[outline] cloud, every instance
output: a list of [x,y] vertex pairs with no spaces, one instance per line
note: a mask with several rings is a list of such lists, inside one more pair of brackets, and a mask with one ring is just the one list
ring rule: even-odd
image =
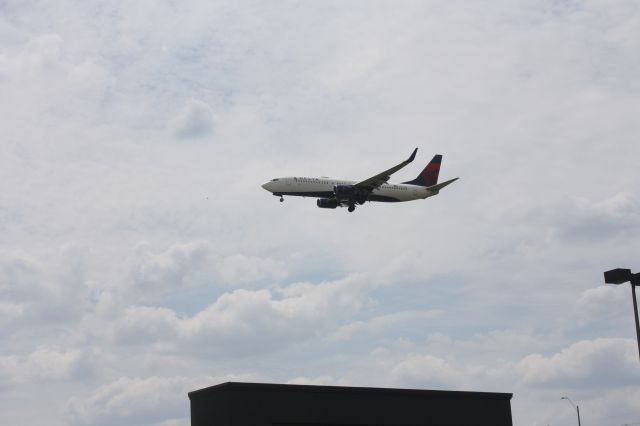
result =
[[556,225],[556,231],[561,238],[571,242],[581,243],[594,242],[602,243],[602,241],[619,237],[627,238],[634,234],[640,223],[640,204],[632,194],[627,192],[619,192],[603,200],[595,201],[585,198],[574,198],[557,214]]
[[25,383],[58,380],[73,380],[81,377],[85,379],[93,374],[94,363],[92,362],[93,357],[90,351],[75,349],[65,349],[42,347],[25,356],[0,356],[0,375],[8,383],[16,385]]
[[284,347],[325,333],[342,320],[351,316],[363,306],[364,293],[368,285],[363,276],[354,275],[338,280],[318,284],[298,283],[273,290],[247,290],[241,289],[222,294],[215,302],[194,315],[182,317],[169,308],[135,306],[127,308],[112,326],[112,332],[115,340],[123,344],[138,345],[158,344],[160,348],[168,346],[183,353],[202,354],[218,354],[224,356],[253,356],[278,350]]
[[149,244],[143,242],[137,246],[129,261],[131,278],[134,286],[138,287],[140,291],[152,291],[172,289],[185,286],[201,272],[211,254],[209,243],[205,241],[193,241],[187,243],[175,244],[160,253],[153,252]]
[[158,342],[172,341],[179,333],[178,327],[181,321],[173,310],[167,308],[153,307],[132,307],[124,310],[113,327],[113,331],[116,341],[121,344],[146,345]]
[[[400,339],[376,348],[362,362],[364,369],[374,369],[384,372],[384,384],[388,386],[396,386],[427,389],[438,389],[512,391],[516,377],[513,372],[513,357],[527,349],[509,348],[504,344],[504,340],[508,340],[510,344],[516,344],[523,341],[523,336],[519,337],[516,331],[498,333],[504,336],[475,336],[471,339],[453,339],[449,336],[440,334],[430,336],[426,342],[404,339]],[[356,369],[354,377],[367,372]]]
[[[55,127],[55,120],[63,120],[57,127],[66,127],[69,114],[76,114],[75,120],[81,122],[91,121],[100,110],[99,102],[111,83],[111,77],[94,55],[75,57],[72,53],[73,41],[69,42],[59,32],[34,34],[21,44],[5,46],[0,57],[0,85],[7,96],[14,100],[12,103],[6,102],[0,103],[0,109],[6,117],[12,120],[8,135],[11,141],[17,140],[24,144],[30,141],[31,136],[43,130]],[[14,132],[24,126],[37,126],[30,131],[19,135]]]
[[630,339],[606,339],[602,338],[577,342],[559,352],[549,356],[534,354],[527,356],[518,363],[516,368],[524,384],[535,386],[567,388],[582,388],[586,386],[611,387],[630,385],[640,380],[640,374],[637,369],[637,347],[634,341]]
[[[6,423],[27,424],[34,400],[42,401],[53,424],[65,421],[54,409],[74,394],[70,417],[80,424],[172,424],[188,417],[187,402],[180,408],[146,388],[182,392],[214,364],[221,374],[244,371],[249,356],[254,370],[272,380],[454,387],[514,391],[515,422],[533,424],[566,386],[599,410],[599,423],[615,418],[615,397],[632,387],[622,377],[629,369],[628,345],[597,340],[632,325],[628,295],[598,288],[603,263],[625,265],[638,250],[638,138],[639,10],[635,2],[473,2],[353,3],[347,6],[324,2],[304,5],[221,2],[14,2],[3,6],[1,19],[0,80],[3,137],[0,147],[0,319],[2,382],[11,384],[0,400]],[[289,199],[282,205],[258,186],[271,176],[308,174],[363,179],[402,160],[416,145],[425,163],[436,152],[445,155],[441,177],[463,177],[436,198],[399,205],[366,203],[352,215],[318,210],[311,199]],[[413,178],[422,167],[417,162],[393,176],[400,181]],[[611,377],[604,377],[605,359],[615,360]],[[620,412],[638,415],[627,398]],[[130,405],[118,397],[138,388]],[[609,311],[624,302],[620,318]]]
[[208,376],[199,378],[178,376],[170,377],[161,377],[155,376],[143,378],[129,377],[122,377],[112,382],[102,385],[85,395],[72,397],[67,404],[66,409],[70,424],[75,425],[95,425],[93,426],[120,424],[150,425],[155,424],[185,424],[185,416],[188,412],[188,402],[187,393],[203,387],[228,381],[242,381],[255,380],[255,376],[239,374],[215,377]]
[[487,333],[476,333],[466,338],[453,338],[449,335],[438,332],[429,335],[425,343],[425,351],[436,356],[445,357],[455,353],[457,358],[460,361],[502,365],[507,365],[512,360],[542,349],[546,347],[545,340],[549,342],[555,340],[550,336],[539,336],[531,330],[504,329],[500,330],[494,330]]
[[202,139],[210,137],[213,133],[214,126],[213,115],[213,110],[207,103],[200,100],[190,99],[185,102],[181,112],[174,123],[176,136],[181,139]]
[[14,300],[25,300],[31,297],[38,288],[38,265],[31,259],[21,254],[12,254],[4,256],[0,263],[0,291],[2,291],[3,297]]
[[288,384],[311,385],[324,385],[328,386],[332,385],[336,385],[334,378],[330,376],[319,376],[314,378],[300,377],[294,378],[285,382]]
[[585,410],[588,414],[590,419],[593,419],[594,424],[604,424],[615,421],[615,424],[627,424],[621,422],[628,422],[633,421],[638,418],[638,401],[640,397],[640,391],[636,383],[630,386],[617,389],[608,392],[603,395],[583,403],[581,407],[581,413],[584,417]]
[[154,250],[149,243],[139,243],[127,260],[127,266],[129,270],[131,288],[122,290],[137,293],[139,297],[156,300],[167,292],[171,292],[179,288],[198,286],[216,287],[220,282],[236,287],[268,283],[272,285],[286,277],[288,273],[284,263],[268,257],[240,253],[225,255],[217,254],[213,245],[209,241],[198,240],[174,244],[164,250]]
[[388,375],[388,380],[392,383],[419,388],[436,389],[459,389],[466,380],[466,374],[459,367],[448,362],[447,360],[429,355],[411,355],[392,368]]
[[288,275],[287,269],[283,263],[269,258],[263,258],[256,256],[250,256],[242,254],[237,254],[221,258],[216,272],[224,282],[236,285],[241,285],[258,281],[263,281],[280,280]]
[[581,313],[589,319],[598,318],[598,321],[602,321],[606,318],[621,317],[628,318],[628,314],[627,309],[623,309],[624,306],[632,306],[631,298],[629,289],[627,285],[623,286],[602,285],[601,286],[585,290],[579,297],[576,303]]
[[55,266],[35,260],[27,254],[14,252],[0,254],[0,294],[4,299],[0,304],[0,322],[13,327],[5,328],[5,332],[12,329],[37,325],[45,326],[69,322],[79,318],[89,305],[90,289],[87,283],[84,268],[84,254],[75,246],[71,244],[60,249],[56,256],[51,256],[56,262]]
[[386,315],[378,316],[365,321],[357,321],[349,323],[340,327],[329,335],[327,339],[336,341],[350,340],[357,335],[374,335],[383,333],[387,333],[391,330],[401,328],[414,327],[417,325],[425,323],[439,315],[440,311],[428,311],[424,312],[416,311],[405,311]]
[[[511,355],[511,349],[495,340],[496,351],[483,354],[492,343],[481,339],[460,340],[445,336],[438,336],[438,340],[448,342],[447,349],[441,353],[432,351],[433,343],[429,342],[425,345],[410,341],[400,341],[377,348],[365,356],[357,357],[357,362],[352,364],[349,374],[336,380],[379,386],[406,387],[424,389],[444,389],[511,392],[515,394],[512,403],[515,423],[527,421],[550,422],[552,418],[561,419],[567,409],[559,402],[561,396],[570,395],[580,403],[583,414],[597,423],[603,423],[607,419],[619,419],[619,423],[638,414],[637,405],[628,397],[616,398],[626,392],[635,393],[639,377],[637,370],[637,347],[632,339],[598,339],[581,341],[571,344],[548,356],[537,354],[526,355],[518,360]],[[371,370],[384,373],[384,382],[379,378],[371,379]],[[511,345],[517,345],[522,339],[508,339]],[[534,336],[534,340],[543,341],[542,336]]]

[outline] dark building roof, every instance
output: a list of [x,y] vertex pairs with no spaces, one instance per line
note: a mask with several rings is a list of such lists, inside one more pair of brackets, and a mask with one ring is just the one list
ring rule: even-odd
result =
[[305,426],[309,425],[320,426],[328,425],[343,426],[422,426],[428,425],[447,426],[472,426],[477,425],[512,426],[510,402],[512,393],[500,393],[355,387],[266,384],[229,382],[190,392],[192,426]]

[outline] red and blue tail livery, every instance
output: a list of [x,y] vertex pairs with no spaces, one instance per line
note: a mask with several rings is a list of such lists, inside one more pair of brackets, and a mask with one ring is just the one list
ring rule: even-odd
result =
[[441,189],[458,179],[456,178],[438,184],[438,178],[442,160],[442,155],[437,154],[414,180],[396,184],[389,183],[390,176],[413,161],[417,151],[417,147],[408,159],[393,167],[365,180],[355,181],[325,177],[316,178],[312,177],[288,177],[276,178],[262,185],[264,189],[279,197],[281,202],[284,201],[284,196],[318,197],[317,207],[332,209],[339,207],[348,207],[348,212],[354,212],[356,204],[362,205],[368,202],[401,202],[427,198],[438,194]]
[[415,179],[411,181],[403,182],[403,184],[408,184],[429,187],[437,184],[438,178],[439,173],[442,160],[442,155],[438,154],[433,157],[433,158],[427,165],[420,174]]

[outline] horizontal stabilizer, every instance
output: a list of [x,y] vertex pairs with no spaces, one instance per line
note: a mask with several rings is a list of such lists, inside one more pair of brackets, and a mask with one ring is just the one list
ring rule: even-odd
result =
[[427,187],[427,189],[433,192],[437,193],[441,189],[459,179],[460,178],[455,178],[438,184]]

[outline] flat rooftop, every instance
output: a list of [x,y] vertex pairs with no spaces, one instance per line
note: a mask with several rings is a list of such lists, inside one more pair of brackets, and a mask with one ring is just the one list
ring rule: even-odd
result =
[[229,382],[193,391],[188,394],[191,404],[191,426],[311,426],[331,425],[340,426],[414,426],[439,425],[473,426],[477,425],[512,426],[510,401],[512,397],[511,393],[358,387],[326,386]]

